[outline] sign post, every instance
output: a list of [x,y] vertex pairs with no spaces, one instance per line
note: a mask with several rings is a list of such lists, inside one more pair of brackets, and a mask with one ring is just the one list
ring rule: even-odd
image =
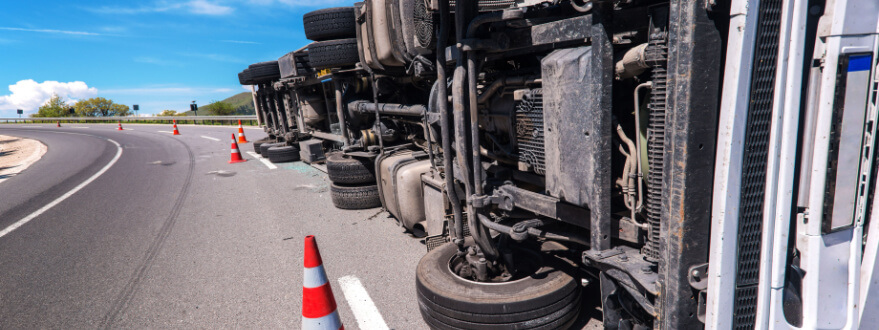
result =
[[21,109],[17,109],[17,113],[19,116],[20,119],[23,113],[23,110]]
[[[197,111],[198,105],[197,107],[196,101],[192,101],[192,102],[190,105],[190,110],[194,112],[194,116],[197,116]],[[193,124],[197,124],[197,121],[194,121]]]
[[137,112],[139,109],[139,105],[135,104],[134,104],[132,108],[135,113],[135,117],[137,117]]

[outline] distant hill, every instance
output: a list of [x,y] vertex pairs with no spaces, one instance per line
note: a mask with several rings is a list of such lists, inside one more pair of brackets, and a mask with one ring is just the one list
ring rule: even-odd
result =
[[[254,115],[255,113],[252,96],[251,92],[244,92],[232,96],[221,101],[231,104],[234,109],[236,109],[236,115]],[[209,115],[205,104],[198,108],[199,115]],[[187,111],[186,114],[190,116],[193,115],[193,111]]]

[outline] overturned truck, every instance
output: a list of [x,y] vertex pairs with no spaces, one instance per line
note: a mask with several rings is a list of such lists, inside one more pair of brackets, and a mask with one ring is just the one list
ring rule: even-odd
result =
[[305,36],[314,42],[272,61],[253,64],[239,74],[240,84],[253,86],[258,118],[270,137],[253,144],[256,150],[273,161],[326,162],[334,205],[350,209],[384,207],[411,233],[425,238],[428,251],[417,267],[417,297],[424,322],[437,329],[551,329],[571,327],[589,303],[599,303],[605,328],[660,328],[875,327],[877,305],[873,272],[879,240],[874,213],[876,105],[877,4],[873,1],[805,0],[590,1],[586,0],[369,0],[345,7],[316,10],[303,16]]

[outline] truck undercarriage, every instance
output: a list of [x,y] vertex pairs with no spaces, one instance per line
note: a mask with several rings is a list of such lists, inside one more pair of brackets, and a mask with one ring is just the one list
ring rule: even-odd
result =
[[[709,255],[717,168],[721,168],[718,146],[723,81],[730,67],[727,58],[733,4],[722,0],[676,1],[492,0],[470,1],[414,0],[370,0],[346,7],[319,10],[304,15],[305,33],[314,42],[275,61],[253,64],[239,75],[242,85],[255,85],[254,99],[260,118],[271,138],[260,143],[298,147],[302,160],[327,163],[334,204],[341,208],[385,207],[413,235],[424,237],[428,252],[416,269],[418,300],[424,320],[433,328],[568,328],[580,316],[583,284],[597,286],[605,328],[702,328],[708,311]],[[766,179],[765,167],[780,31],[783,1],[760,1],[751,15],[757,22],[753,68],[746,152],[759,151],[742,166],[742,186]],[[740,222],[739,274],[754,276],[760,267],[760,247],[747,255],[748,247],[761,240],[759,213]],[[733,305],[736,327],[755,327],[756,282],[737,282]],[[750,211],[749,199],[762,199],[759,185],[741,193],[741,210]]]

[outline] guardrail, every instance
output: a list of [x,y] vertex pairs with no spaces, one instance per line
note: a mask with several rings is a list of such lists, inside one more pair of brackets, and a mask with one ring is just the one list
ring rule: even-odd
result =
[[253,126],[257,126],[257,117],[253,115],[249,116],[167,116],[145,117],[39,117],[17,118],[0,118],[0,122],[10,123],[54,123],[58,122],[67,123],[75,122],[82,123],[98,123],[105,122],[114,123],[119,121],[129,123],[135,122],[144,123],[169,123],[176,120],[180,124],[185,124],[189,123],[211,125],[222,125],[227,124],[232,125],[237,124],[237,120],[241,120],[243,125]]

